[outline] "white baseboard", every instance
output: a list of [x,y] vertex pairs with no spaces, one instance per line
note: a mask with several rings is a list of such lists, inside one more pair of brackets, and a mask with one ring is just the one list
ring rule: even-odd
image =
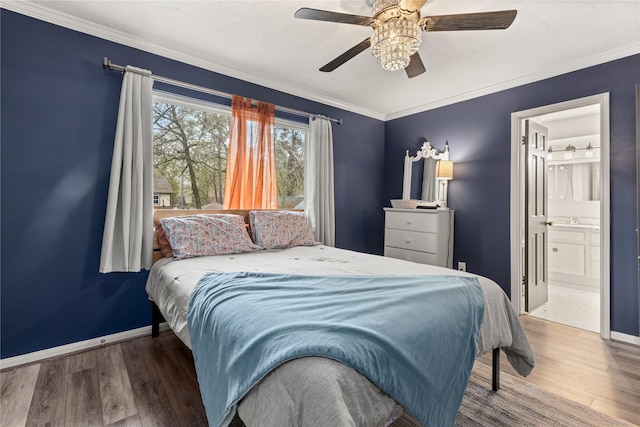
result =
[[[49,358],[56,357],[123,341],[143,336],[147,336],[151,334],[151,326],[147,326],[140,328],[69,344],[4,359],[0,359],[0,370],[8,369],[17,366],[41,361]],[[611,330],[611,340],[618,341],[640,346],[640,337],[617,332]],[[160,333],[170,329],[167,323],[165,322],[160,324]]]
[[[0,370],[8,369],[17,366],[41,361],[49,358],[61,356],[102,346],[144,336],[151,336],[151,326],[147,326],[139,328],[109,335],[42,350],[13,357],[0,359]],[[165,322],[160,324],[160,333],[170,329],[167,323]]]
[[611,340],[613,340],[640,346],[640,337],[635,336],[617,332],[613,331],[611,331],[610,336]]

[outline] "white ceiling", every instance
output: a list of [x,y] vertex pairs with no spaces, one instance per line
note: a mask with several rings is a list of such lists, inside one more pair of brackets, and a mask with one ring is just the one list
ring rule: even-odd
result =
[[[640,52],[640,0],[581,0],[573,1],[551,0],[474,0],[430,0],[421,10],[422,16],[431,15],[517,9],[519,14],[508,30],[423,33],[420,54],[428,71],[409,80],[403,71],[385,72],[367,50],[331,73],[318,72],[318,68],[371,35],[371,28],[352,25],[295,19],[294,12],[302,6],[354,14],[370,15],[370,8],[365,1],[273,1],[57,1],[53,0],[25,2],[4,0],[2,7],[201,67],[380,119],[387,120],[538,80]],[[164,70],[150,70],[162,76]],[[120,66],[119,58],[109,58]]]

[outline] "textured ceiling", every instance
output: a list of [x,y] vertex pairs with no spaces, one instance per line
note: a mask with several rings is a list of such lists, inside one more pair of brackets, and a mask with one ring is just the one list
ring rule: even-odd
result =
[[[428,71],[409,80],[403,71],[385,72],[368,50],[331,73],[318,72],[318,68],[371,35],[369,27],[294,19],[294,12],[302,6],[347,13],[369,15],[371,10],[365,1],[48,1],[28,2],[3,1],[2,7],[225,74],[381,119],[390,119],[500,90],[640,52],[640,0],[607,1],[513,0],[430,0],[421,10],[422,16],[431,15],[517,9],[519,14],[508,30],[423,33],[420,54]],[[161,76],[163,70],[151,70]],[[110,60],[121,65],[116,57]]]

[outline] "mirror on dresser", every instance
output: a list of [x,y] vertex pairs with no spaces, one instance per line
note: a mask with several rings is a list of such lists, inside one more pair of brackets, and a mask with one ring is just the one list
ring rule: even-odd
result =
[[[414,193],[413,182],[413,174],[414,168],[422,161],[422,175],[420,197],[419,201],[430,203],[443,205],[443,201],[446,201],[446,192],[447,190],[446,181],[443,186],[436,177],[437,162],[440,160],[449,160],[449,146],[446,142],[444,151],[440,152],[426,140],[414,156],[410,156],[408,149],[406,152],[404,163],[403,192],[402,200],[411,200],[411,194]],[[419,200],[412,200],[417,203]],[[415,168],[419,171],[421,168]]]

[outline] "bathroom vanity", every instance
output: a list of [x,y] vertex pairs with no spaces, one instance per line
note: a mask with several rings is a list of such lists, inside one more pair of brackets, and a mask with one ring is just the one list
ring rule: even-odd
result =
[[599,287],[600,267],[600,226],[583,224],[559,224],[554,222],[549,229],[548,241],[549,249],[548,253],[549,279],[572,283],[586,287],[595,288]]

